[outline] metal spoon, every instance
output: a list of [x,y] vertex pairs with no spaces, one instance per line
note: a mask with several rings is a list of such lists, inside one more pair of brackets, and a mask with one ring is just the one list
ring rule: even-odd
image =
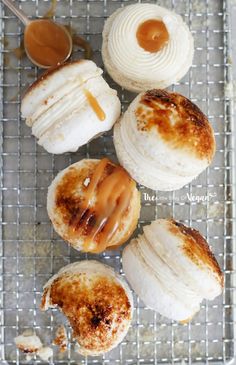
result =
[[[62,63],[68,59],[71,54],[72,50],[72,39],[70,34],[66,28],[61,25],[51,21],[47,19],[43,19],[29,20],[27,17],[19,8],[15,7],[14,3],[10,0],[2,0],[3,3],[18,17],[25,26],[24,36],[25,34],[27,29],[32,23],[41,22],[48,22],[52,23],[54,27],[58,27],[58,30],[63,30],[63,31],[68,39],[68,49],[69,51],[64,55],[63,59],[59,59],[55,64],[46,64],[40,63],[32,57],[32,56],[27,48],[26,42],[24,42],[24,45],[27,56],[31,61],[33,63],[37,66],[43,68],[48,68],[56,65]],[[55,45],[57,44],[58,40],[56,41],[55,39]]]

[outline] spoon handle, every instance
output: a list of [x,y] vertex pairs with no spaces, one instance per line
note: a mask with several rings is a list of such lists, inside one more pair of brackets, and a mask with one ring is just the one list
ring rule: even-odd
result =
[[2,1],[16,16],[22,21],[25,26],[27,26],[30,22],[30,21],[27,17],[19,8],[15,7],[14,3],[10,0],[2,0]]

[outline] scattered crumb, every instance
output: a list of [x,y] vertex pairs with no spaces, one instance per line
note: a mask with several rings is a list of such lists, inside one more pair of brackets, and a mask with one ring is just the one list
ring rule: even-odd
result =
[[31,354],[27,354],[25,360],[28,362],[32,360],[33,359],[33,355]]
[[27,330],[20,335],[15,338],[14,340],[17,348],[21,351],[26,354],[26,361],[31,361],[33,356],[33,355],[37,355],[39,357],[44,361],[49,361],[49,359],[53,356],[53,352],[51,348],[49,347],[43,347],[43,345],[39,337],[34,333],[30,330]]
[[68,340],[66,330],[64,326],[62,325],[60,326],[59,326],[56,332],[56,336],[53,342],[55,345],[59,346],[60,350],[60,352],[62,352],[66,351],[68,343]]
[[17,336],[14,340],[17,348],[21,351],[25,353],[35,353],[40,349],[43,347],[42,343],[39,337],[35,334],[28,334],[24,332],[22,335]]
[[88,187],[86,186],[88,186],[90,182],[90,178],[86,178],[84,181],[83,185],[84,183],[84,186]]
[[53,350],[49,347],[42,347],[37,353],[38,356],[44,361],[49,361],[50,357],[51,359],[53,355]]

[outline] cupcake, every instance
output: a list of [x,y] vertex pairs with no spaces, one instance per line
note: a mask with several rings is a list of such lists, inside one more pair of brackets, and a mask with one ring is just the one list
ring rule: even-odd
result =
[[205,115],[201,111],[198,107],[185,97],[177,93],[154,89],[138,95],[133,101],[118,123],[114,126],[114,142],[117,155],[120,163],[138,183],[155,190],[168,191],[179,189],[199,175],[202,171],[208,167],[212,160],[215,152],[215,142],[213,130]]
[[223,275],[217,262],[206,241],[199,232],[191,228],[185,226],[171,219],[159,219],[143,228],[143,234],[132,240],[130,244],[124,249],[122,259],[124,272],[131,286],[134,290],[148,307],[171,319],[185,322],[191,319],[198,310],[203,299],[212,300],[216,297],[221,294],[223,286]]
[[76,151],[78,148],[104,132],[110,130],[120,114],[121,106],[115,90],[111,89],[102,76],[102,70],[96,66],[94,62],[87,60],[81,60],[64,64],[51,69],[42,75],[38,80],[33,83],[24,96],[22,100],[21,109],[22,117],[26,119],[26,124],[32,128],[32,133],[38,140],[38,144],[44,147],[48,152],[57,154]]
[[140,196],[135,183],[129,175],[123,168],[105,158],[101,160],[91,159],[84,159],[70,166],[59,173],[53,181],[48,190],[47,207],[48,213],[54,228],[59,235],[65,240],[70,243],[73,248],[87,252],[99,253],[108,248],[113,248],[122,244],[128,240],[136,227],[140,211]]
[[78,344],[77,350],[80,354],[85,355],[96,356],[109,351],[118,345],[123,339],[127,333],[132,318],[133,302],[131,291],[121,276],[115,273],[113,269],[97,261],[87,260],[68,265],[63,268],[47,282],[44,288],[41,306],[42,310],[58,307],[67,318],[73,330],[73,336]]
[[103,34],[102,57],[106,68],[111,77],[120,85],[126,89],[131,91],[138,92],[154,88],[165,88],[178,81],[186,74],[192,64],[194,49],[193,42],[193,38],[187,26],[179,15],[155,4],[143,4],[139,3],[121,8],[114,12],[107,20],[104,27]]

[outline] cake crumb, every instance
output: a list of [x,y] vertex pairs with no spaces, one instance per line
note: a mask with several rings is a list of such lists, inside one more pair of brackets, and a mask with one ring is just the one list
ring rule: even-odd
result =
[[21,351],[27,354],[37,353],[39,349],[41,349],[43,346],[41,341],[39,337],[35,334],[30,334],[25,332],[20,335],[16,337],[15,338],[14,340],[17,348]]
[[25,360],[27,361],[25,362],[28,362],[32,360],[34,356],[32,355],[34,354],[28,354],[30,353],[26,354]]
[[20,335],[14,338],[15,343],[17,348],[22,352],[26,354],[26,360],[27,362],[31,361],[34,355],[36,355],[42,359],[44,361],[49,361],[49,359],[53,356],[53,352],[51,348],[49,347],[43,347],[43,345],[39,337],[32,331],[27,330]]
[[53,354],[53,350],[49,347],[42,347],[42,348],[38,350],[37,354],[41,359],[41,360],[45,361],[49,361],[52,358]]
[[56,335],[56,336],[53,342],[55,345],[59,346],[60,350],[60,352],[62,352],[66,351],[68,343],[68,340],[66,330],[64,326],[62,325],[61,325],[57,328]]

